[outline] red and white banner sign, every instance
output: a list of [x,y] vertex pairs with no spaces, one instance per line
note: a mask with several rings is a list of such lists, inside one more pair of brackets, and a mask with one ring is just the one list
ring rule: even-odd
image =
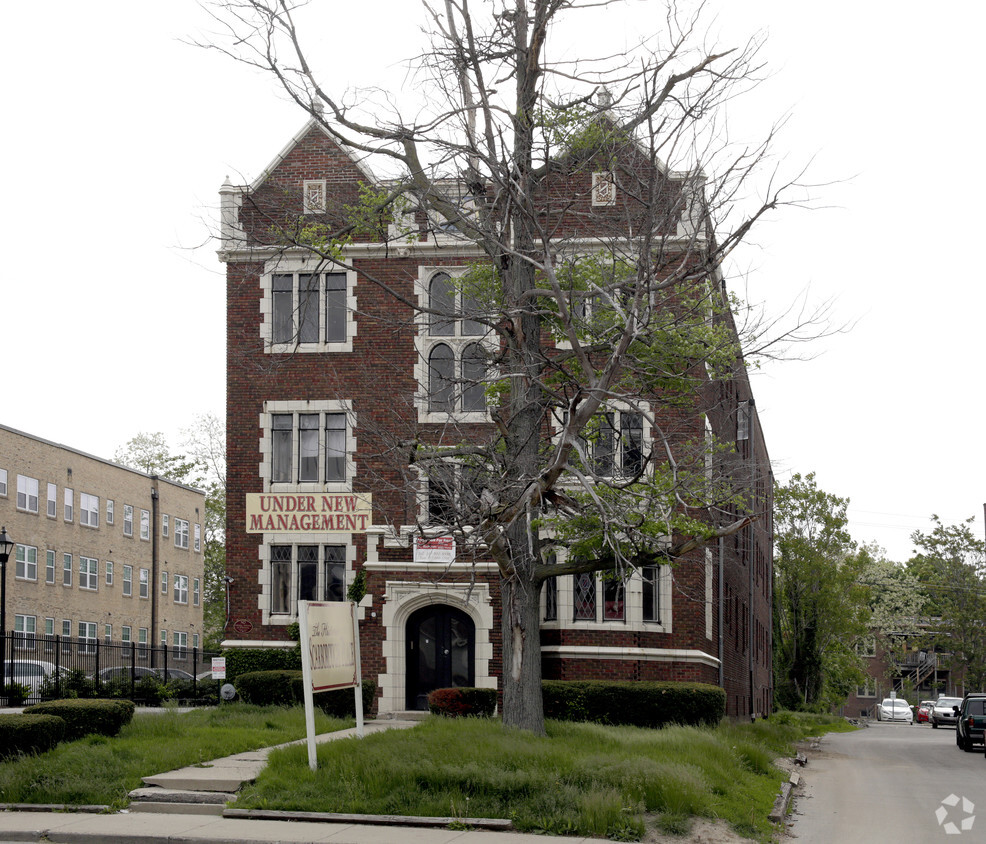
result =
[[455,540],[450,537],[442,537],[432,538],[416,537],[414,547],[414,562],[435,563],[450,563],[455,561]]

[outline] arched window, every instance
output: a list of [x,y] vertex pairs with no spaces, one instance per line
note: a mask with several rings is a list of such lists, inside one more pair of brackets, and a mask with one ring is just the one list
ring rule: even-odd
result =
[[434,275],[429,286],[429,306],[434,312],[429,314],[429,333],[433,336],[455,336],[455,323],[452,317],[455,312],[455,290],[451,278],[448,273],[440,272]]
[[463,384],[462,395],[462,411],[486,411],[486,394],[485,390],[486,370],[486,354],[480,343],[472,343],[464,348],[462,355],[461,371]]
[[431,350],[428,361],[429,385],[429,411],[450,412],[454,409],[453,402],[453,391],[455,362],[452,349],[444,344],[438,344]]

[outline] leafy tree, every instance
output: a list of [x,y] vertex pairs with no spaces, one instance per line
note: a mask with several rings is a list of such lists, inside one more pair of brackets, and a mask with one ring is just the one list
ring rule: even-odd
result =
[[204,527],[203,650],[217,650],[222,639],[225,620],[225,539],[226,493],[225,432],[223,424],[213,414],[205,414],[196,418],[193,424],[183,432],[183,445],[187,453],[173,453],[163,433],[139,433],[116,451],[114,460],[123,465],[204,490],[206,494]]
[[180,454],[172,454],[165,435],[160,432],[146,433],[142,432],[137,434],[115,452],[113,460],[120,464],[181,483],[190,484],[198,469],[196,462]]
[[908,561],[908,569],[920,583],[927,595],[927,612],[932,631],[926,638],[939,654],[939,659],[952,671],[953,681],[970,689],[981,689],[986,683],[986,585],[984,578],[984,544],[972,532],[973,519],[954,525],[945,525],[937,515],[932,515],[934,526],[930,532],[915,531],[911,538],[919,552]]
[[805,476],[794,474],[788,484],[775,486],[775,539],[774,634],[775,698],[780,706],[791,708],[818,708],[843,699],[863,677],[862,667],[854,646],[867,631],[870,622],[869,591],[860,581],[869,559],[854,552],[856,548],[846,528],[848,500],[818,489],[813,472]]
[[[728,149],[721,121],[724,104],[755,83],[760,65],[757,41],[736,49],[715,49],[701,39],[700,17],[669,6],[656,20],[656,33],[625,53],[602,58],[573,50],[563,28],[568,18],[610,3],[551,0],[425,4],[432,46],[415,60],[424,105],[407,118],[389,96],[366,90],[353,97],[328,89],[317,78],[290,0],[226,0],[211,7],[227,38],[205,45],[267,72],[338,143],[394,178],[353,193],[339,208],[326,208],[320,222],[286,212],[285,196],[264,204],[246,196],[238,216],[246,241],[227,225],[224,248],[304,249],[330,267],[354,240],[389,236],[397,249],[426,236],[451,238],[479,257],[475,269],[440,303],[423,304],[365,266],[360,279],[407,306],[409,323],[473,318],[489,335],[483,376],[437,376],[428,400],[441,408],[464,390],[483,387],[496,425],[485,435],[455,421],[415,430],[417,413],[404,411],[402,434],[380,444],[380,454],[401,455],[402,489],[444,489],[442,515],[466,552],[492,556],[501,574],[503,722],[543,733],[538,595],[546,579],[561,574],[613,570],[619,578],[640,563],[675,561],[693,547],[746,526],[743,489],[736,487],[720,444],[705,436],[701,414],[716,407],[709,381],[738,377],[743,365],[720,267],[724,259],[764,215],[805,198],[804,190],[775,174],[763,192],[751,182],[772,146],[772,129],[760,144]],[[618,429],[605,414],[618,407],[644,419],[652,445],[642,452],[631,434],[623,473],[612,472]],[[552,201],[603,174],[602,207]],[[627,201],[624,208],[606,207],[607,178]]]

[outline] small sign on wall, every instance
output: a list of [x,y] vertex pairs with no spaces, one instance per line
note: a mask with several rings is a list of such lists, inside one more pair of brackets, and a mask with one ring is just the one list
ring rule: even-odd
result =
[[433,538],[415,537],[413,562],[434,563],[452,563],[455,559],[455,540],[450,537],[439,537]]

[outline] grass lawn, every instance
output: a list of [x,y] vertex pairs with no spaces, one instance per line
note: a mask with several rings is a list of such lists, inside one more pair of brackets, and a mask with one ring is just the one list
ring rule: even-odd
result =
[[[0,761],[0,803],[51,803],[81,805],[106,804],[116,809],[126,807],[128,792],[142,785],[141,777],[164,772],[241,752],[288,742],[305,736],[304,708],[267,708],[238,704],[185,712],[170,711],[138,714],[116,737],[93,736],[62,744],[45,754]],[[355,722],[332,719],[316,710],[316,728],[318,732],[329,732],[353,726]]]
[[693,816],[726,819],[740,834],[768,841],[775,829],[766,819],[786,775],[772,764],[775,758],[793,753],[793,744],[806,736],[842,728],[843,720],[781,713],[766,721],[743,725],[724,724],[715,729],[679,727],[651,730],[549,721],[547,738],[538,738],[485,719],[430,719],[411,730],[393,731],[323,744],[318,747],[318,771],[309,771],[306,747],[285,748],[272,754],[267,767],[254,785],[243,788],[237,808],[438,816],[510,818],[519,830],[559,835],[582,835],[637,841],[650,823],[665,832],[685,833]]

